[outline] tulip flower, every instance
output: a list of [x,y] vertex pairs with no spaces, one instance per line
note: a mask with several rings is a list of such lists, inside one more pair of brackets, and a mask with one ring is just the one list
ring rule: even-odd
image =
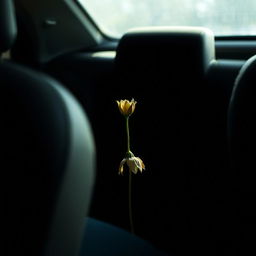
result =
[[137,102],[132,99],[131,101],[125,100],[116,101],[118,105],[119,110],[121,114],[127,117],[131,115],[134,112],[135,108]]

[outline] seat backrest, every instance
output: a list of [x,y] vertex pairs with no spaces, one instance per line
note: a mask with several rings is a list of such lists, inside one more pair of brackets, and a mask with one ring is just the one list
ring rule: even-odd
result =
[[[94,179],[94,165],[95,151],[92,133],[88,119],[76,99],[61,85],[56,81],[45,75],[8,61],[1,61],[0,66],[0,78],[1,144],[3,151],[1,155],[2,178],[6,186],[6,204],[5,208],[7,229],[6,234],[7,255],[31,255],[38,256],[61,255],[74,256],[79,254],[80,242],[84,227],[84,218],[88,211]],[[9,49],[15,39],[15,16],[11,0],[2,0],[0,4],[1,23],[0,30],[0,53]]]
[[245,63],[239,73],[234,86],[228,112],[228,134],[232,175],[230,178],[232,180],[233,192],[233,199],[235,203],[234,213],[236,218],[236,222],[237,238],[236,244],[237,250],[241,255],[256,254],[255,241],[256,237],[255,233],[256,225],[256,212],[255,208],[256,202],[256,189],[255,185],[256,173],[256,163],[255,159],[256,153],[256,87],[256,56],[253,56]]
[[255,101],[256,93],[256,72],[256,56],[254,56],[245,63],[240,71],[235,83],[232,94],[229,107],[228,120],[228,131],[233,168],[243,169],[243,173],[240,174],[244,176],[246,172],[248,176],[249,175],[254,175],[254,172],[250,172],[256,167],[255,160],[256,147],[255,149],[256,142],[256,105]]
[[[207,111],[205,92],[206,92],[205,78],[211,63],[215,58],[214,38],[212,32],[205,28],[183,27],[167,27],[153,28],[149,27],[131,30],[121,38],[117,51],[115,66],[119,77],[116,92],[119,98],[135,98],[138,107],[133,119],[136,128],[132,137],[132,145],[143,159],[146,165],[145,179],[141,179],[138,186],[137,196],[144,191],[143,208],[138,206],[137,211],[137,216],[143,216],[139,222],[148,237],[161,246],[166,247],[170,251],[179,254],[198,253],[207,247],[206,240],[210,241],[208,227],[204,224],[211,219],[207,198],[211,192],[209,190],[209,179],[207,171],[209,163],[205,162],[207,139],[208,134],[206,130],[205,118]],[[169,240],[163,241],[162,237],[168,237]]]

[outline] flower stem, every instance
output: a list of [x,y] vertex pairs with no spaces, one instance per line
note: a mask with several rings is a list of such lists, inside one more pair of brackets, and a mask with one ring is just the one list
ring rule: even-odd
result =
[[[132,213],[132,172],[133,171],[129,170],[129,186],[128,190],[129,196],[129,217],[131,232],[132,233],[134,234],[133,218]],[[127,154],[131,157],[130,145],[130,141],[129,124],[129,116],[127,116],[126,119],[126,124],[127,142]]]
[[134,234],[133,218],[132,215],[132,197],[131,199],[132,193],[132,173],[133,172],[129,171],[129,217],[130,223],[131,233]]
[[129,124],[129,116],[125,118],[126,120],[126,126],[127,140],[127,152],[130,152],[130,139]]

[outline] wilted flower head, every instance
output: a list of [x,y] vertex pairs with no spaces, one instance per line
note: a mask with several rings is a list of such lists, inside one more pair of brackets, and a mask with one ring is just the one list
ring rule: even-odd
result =
[[122,115],[126,116],[126,117],[131,115],[134,111],[135,110],[135,106],[137,102],[132,99],[131,101],[125,100],[116,101],[118,105],[118,107]]
[[128,167],[130,172],[134,172],[132,173],[137,174],[138,170],[142,173],[143,170],[145,170],[145,166],[143,162],[139,157],[131,156],[132,157],[127,157],[122,160],[119,167],[119,174],[123,174],[124,170],[124,166],[126,163]]

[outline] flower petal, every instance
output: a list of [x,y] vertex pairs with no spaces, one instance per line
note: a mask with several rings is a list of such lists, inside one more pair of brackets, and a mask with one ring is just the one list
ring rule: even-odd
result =
[[144,169],[145,171],[145,166],[142,160],[138,157],[136,157],[137,162],[138,166],[138,169],[140,170],[141,174]]
[[126,116],[130,116],[134,111],[135,110],[135,106],[137,102],[133,99],[130,101],[129,102],[126,98],[125,100],[116,101],[118,105],[118,107],[122,115]]
[[141,164],[143,170],[144,169],[145,171],[145,166],[142,160],[143,159],[141,159],[138,157],[137,157],[139,160]]
[[134,112],[134,108],[133,104],[131,105],[130,106],[127,111],[126,114],[126,115],[130,115]]
[[125,157],[121,162],[119,168],[118,174],[121,174],[122,176],[124,169],[124,164],[125,164],[127,160]]
[[129,168],[129,171],[134,172],[136,175],[138,167],[137,166],[134,160],[135,158],[136,157],[132,157],[127,159],[127,164]]
[[131,105],[129,101],[127,100],[125,100],[123,111],[124,111],[125,115],[128,115],[128,112]]
[[135,174],[137,174],[138,170],[138,168],[136,167],[131,171]]

